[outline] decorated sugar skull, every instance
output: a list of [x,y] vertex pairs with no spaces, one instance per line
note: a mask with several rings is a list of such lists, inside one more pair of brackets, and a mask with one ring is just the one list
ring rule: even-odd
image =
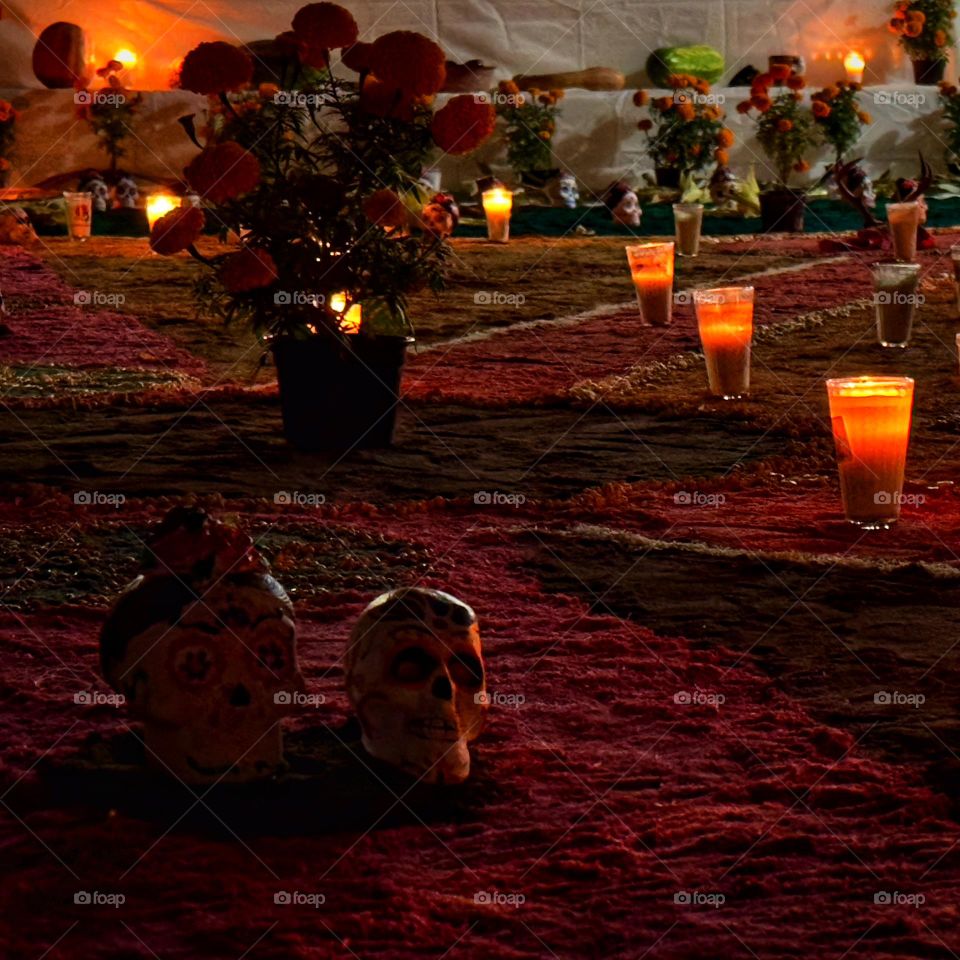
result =
[[114,188],[114,200],[116,208],[129,209],[135,209],[139,201],[139,191],[135,181],[131,177],[125,176],[119,179]]
[[430,784],[455,784],[467,779],[470,769],[469,743],[482,731],[487,707],[485,674],[477,619],[470,607],[449,594],[421,588],[403,588],[379,596],[364,610],[352,631],[345,657],[346,691],[361,723],[363,747],[372,755]]
[[109,684],[125,697],[130,711],[143,722],[147,761],[186,782],[242,781],[271,775],[282,769],[282,734],[279,721],[304,688],[298,666],[292,605],[247,536],[193,508],[176,508],[167,515],[150,545],[150,553],[141,575],[120,596],[101,631],[100,642],[102,669]]
[[569,173],[562,173],[551,182],[548,191],[550,198],[555,205],[570,208],[576,208],[579,202],[579,193],[575,177]]
[[459,221],[459,208],[453,196],[445,193],[437,193],[423,208],[420,214],[420,223],[425,231],[437,237],[448,237],[453,233]]
[[641,219],[642,212],[636,192],[623,180],[610,185],[603,200],[610,211],[614,221],[630,227],[639,227]]
[[92,196],[93,209],[98,212],[106,212],[108,208],[110,199],[110,190],[106,182],[100,176],[92,176],[81,182],[78,189],[82,192],[89,192]]

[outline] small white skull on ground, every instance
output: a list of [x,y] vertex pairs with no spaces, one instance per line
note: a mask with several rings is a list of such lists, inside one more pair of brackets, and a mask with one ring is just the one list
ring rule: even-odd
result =
[[467,779],[470,769],[469,743],[479,735],[483,727],[487,705],[485,673],[477,619],[470,607],[447,593],[420,588],[402,588],[379,596],[363,611],[352,632],[345,655],[346,690],[361,724],[363,745],[369,754],[431,784],[457,784]]
[[614,221],[630,227],[638,227],[641,221],[642,211],[637,195],[632,189],[627,189],[617,204],[611,210]]
[[189,508],[177,508],[168,515],[151,545],[152,557],[144,571],[120,596],[103,628],[100,640],[103,674],[114,689],[123,694],[132,713],[143,722],[147,761],[152,765],[188,783],[249,780],[273,775],[283,769],[281,720],[305,688],[298,666],[292,604],[244,534]]
[[80,192],[89,192],[92,196],[92,201],[93,209],[98,212],[106,212],[108,208],[110,199],[110,190],[106,182],[101,177],[90,177],[79,185]]
[[579,192],[575,177],[568,173],[562,173],[551,183],[548,191],[554,204],[572,209],[577,207],[579,200]]
[[115,207],[123,209],[134,209],[138,206],[139,198],[139,191],[136,183],[133,178],[125,176],[119,179],[114,189],[114,195]]

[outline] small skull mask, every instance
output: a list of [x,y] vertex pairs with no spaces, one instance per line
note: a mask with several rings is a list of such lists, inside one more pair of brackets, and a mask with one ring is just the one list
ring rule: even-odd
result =
[[470,771],[469,743],[482,732],[487,706],[485,674],[477,619],[470,607],[446,593],[419,588],[403,588],[379,596],[364,610],[352,631],[345,658],[346,690],[361,723],[363,747],[372,755],[430,784],[453,784],[465,781]]
[[621,199],[612,209],[612,216],[615,221],[630,227],[639,227],[641,220],[642,212],[637,195],[633,190],[627,189]]
[[292,605],[246,536],[195,510],[177,508],[168,515],[151,545],[152,557],[142,574],[121,595],[104,626],[100,640],[103,671],[110,685],[125,696],[131,711],[142,721],[148,761],[186,782],[242,781],[272,775],[282,768],[282,733],[278,722],[304,688],[298,667]]
[[92,196],[93,209],[98,212],[106,212],[109,206],[110,190],[106,182],[101,177],[91,177],[80,183],[79,188],[81,192],[89,192]]
[[136,209],[139,199],[139,192],[136,183],[131,177],[126,176],[119,179],[114,189],[114,199],[115,207],[119,209]]
[[559,175],[550,185],[548,192],[555,205],[572,209],[577,207],[579,200],[579,193],[576,180],[569,172]]

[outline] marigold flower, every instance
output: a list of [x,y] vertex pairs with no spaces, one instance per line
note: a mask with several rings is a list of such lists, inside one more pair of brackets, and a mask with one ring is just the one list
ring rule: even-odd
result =
[[462,94],[452,98],[447,104],[434,115],[431,126],[431,131],[434,141],[441,150],[452,155],[463,155],[472,152],[492,135],[496,121],[496,112],[491,104],[480,100],[469,94]]
[[756,87],[769,88],[773,83],[773,77],[771,73],[765,72],[757,75],[753,80],[751,85]]
[[246,52],[226,42],[216,41],[201,43],[185,56],[180,69],[179,84],[182,89],[206,95],[238,90],[250,82],[253,74],[253,62]]
[[729,164],[729,155],[727,151],[723,149],[719,149],[715,151],[714,156],[716,163],[723,168]]
[[857,115],[860,122],[865,125],[868,125],[872,123],[872,116],[868,112],[864,111],[858,111]]
[[736,109],[738,113],[745,114],[749,113],[753,105],[750,100],[738,103]]
[[672,108],[674,101],[668,97],[661,97],[654,100],[653,105],[659,112],[666,112]]
[[641,108],[647,106],[650,100],[648,92],[645,90],[636,90],[633,96],[633,102],[636,107]]
[[294,34],[307,50],[316,51],[348,47],[356,42],[359,32],[357,24],[353,16],[346,8],[332,2],[316,2],[303,7],[293,16],[292,25]]
[[814,100],[811,105],[811,109],[814,117],[824,119],[830,115],[831,109],[827,103],[821,100]]
[[750,103],[761,113],[766,113],[771,108],[772,102],[768,96],[762,94],[752,97]]
[[268,100],[275,98],[279,91],[279,86],[274,83],[261,83],[258,89],[258,93],[261,99]]
[[732,146],[735,140],[735,137],[732,131],[726,128],[722,128],[717,135],[717,142],[720,147],[725,148]]
[[696,116],[696,112],[693,104],[686,100],[676,105],[676,110],[681,119],[688,122],[694,120]]
[[942,47],[946,44],[947,40],[946,33],[942,30],[937,30],[934,35],[934,41],[936,46]]
[[782,82],[788,79],[792,72],[792,68],[787,64],[776,64],[771,67],[769,72],[774,81],[778,82]]
[[268,286],[277,279],[278,273],[276,265],[269,252],[261,248],[245,246],[241,250],[226,257],[219,266],[219,279],[226,289],[233,293],[240,293]]
[[905,20],[901,17],[893,17],[888,22],[888,30],[894,34],[899,36],[904,32]]
[[913,20],[908,20],[903,30],[904,35],[910,38],[914,38],[919,37],[923,30],[923,25],[919,21]]
[[560,88],[549,91],[551,96],[555,100],[553,101],[557,103],[564,99],[565,95],[565,90]]
[[386,228],[392,228],[404,226],[408,221],[408,212],[402,201],[396,192],[390,189],[380,189],[365,199],[362,206],[364,214],[370,222]]
[[164,255],[171,255],[181,252],[194,244],[201,234],[205,223],[205,216],[202,210],[192,205],[186,205],[175,209],[164,215],[155,222],[150,234],[149,245],[154,252]]
[[805,78],[801,75],[794,74],[787,78],[786,85],[790,90],[797,91],[804,89],[806,83]]
[[442,49],[435,43],[423,35],[410,31],[393,31],[377,39],[373,44],[370,58],[372,71],[380,81],[395,89],[400,89],[411,95],[432,95],[443,87],[446,76],[446,58]]
[[541,130],[538,135],[540,139],[547,141],[551,139],[552,135],[549,130]]
[[507,96],[515,96],[520,93],[520,89],[514,80],[502,80],[498,85],[499,92]]
[[810,168],[810,164],[804,160],[800,160],[795,164],[793,168],[795,172],[802,173],[807,172]]
[[910,9],[906,11],[906,17],[908,21],[914,21],[920,23],[921,27],[926,21],[926,16],[920,9]]
[[791,131],[794,126],[792,121],[787,118],[782,118],[777,121],[777,130],[781,133],[786,133]]
[[646,118],[639,121],[637,125],[638,129],[643,132],[646,132],[652,129],[653,125],[652,120]]
[[218,204],[236,198],[254,189],[260,181],[260,164],[256,157],[233,140],[207,147],[191,161],[184,171],[187,181],[196,192],[213,204]]
[[382,117],[389,117],[407,121],[413,120],[417,98],[411,96],[398,89],[384,83],[375,77],[367,76],[363,85],[360,97],[360,106],[365,112]]

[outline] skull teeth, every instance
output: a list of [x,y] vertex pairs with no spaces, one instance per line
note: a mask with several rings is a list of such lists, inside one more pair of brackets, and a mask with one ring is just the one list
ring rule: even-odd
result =
[[455,726],[449,722],[441,719],[425,718],[416,718],[412,720],[410,725],[414,732],[430,738],[434,738],[439,736],[446,738],[450,736],[456,739],[457,731]]

